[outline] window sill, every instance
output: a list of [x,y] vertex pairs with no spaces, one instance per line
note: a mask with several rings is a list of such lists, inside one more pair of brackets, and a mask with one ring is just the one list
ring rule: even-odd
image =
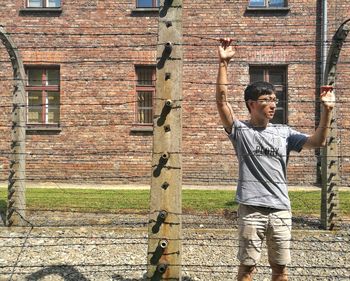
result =
[[134,8],[133,10],[132,8],[132,13],[156,13],[156,12],[158,13],[159,12],[159,8]]
[[63,129],[59,126],[55,125],[27,125],[26,129],[26,133],[30,135],[31,134],[56,134],[61,132],[62,130]]
[[144,125],[134,124],[132,128],[131,127],[131,132],[153,132],[153,125]]
[[290,10],[290,8],[288,7],[247,7],[246,10],[248,12],[252,11],[267,12],[289,12]]
[[24,14],[39,13],[59,14],[63,13],[62,12],[62,8],[23,8],[19,10],[20,14]]

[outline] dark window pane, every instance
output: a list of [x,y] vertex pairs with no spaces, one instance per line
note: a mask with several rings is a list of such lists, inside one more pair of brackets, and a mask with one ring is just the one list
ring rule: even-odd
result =
[[40,91],[29,91],[28,96],[28,100],[29,106],[35,106],[42,105],[42,92]]
[[42,102],[43,104],[42,97],[42,92],[40,91],[29,91],[28,94],[28,123],[42,123],[42,108],[43,110]]
[[59,74],[59,70],[57,69],[48,69],[47,72],[47,85],[59,85],[59,78],[60,80]]
[[276,91],[276,97],[279,101],[276,105],[276,110],[274,118],[271,121],[271,123],[280,124],[286,124],[286,118],[285,114],[287,106],[286,96],[285,95],[285,91]]
[[277,71],[271,70],[273,71],[269,71],[269,82],[275,85],[283,85],[285,81],[284,80],[284,72],[281,70]]
[[144,116],[145,116],[143,124],[144,123],[152,123],[152,109],[145,109],[144,112]]
[[251,83],[259,81],[264,81],[264,70],[262,69],[251,69],[250,72],[250,83]]
[[283,91],[276,91],[276,97],[279,101],[277,105],[275,106],[280,107],[284,107],[285,105],[285,95]]
[[265,6],[265,0],[250,0],[249,5],[249,6],[256,7],[261,7]]
[[140,86],[150,86],[154,85],[153,77],[154,69],[152,68],[138,68],[136,69],[137,77],[137,85]]
[[138,118],[139,118],[138,123],[145,124],[152,123],[152,109],[143,109],[139,111]]
[[138,105],[139,109],[142,108],[147,108],[147,107],[151,108],[152,106],[152,92],[149,92],[141,91],[139,92],[138,93]]
[[139,91],[138,94],[138,122],[141,123],[152,123],[152,96],[153,92]]
[[28,72],[28,85],[33,86],[41,86],[42,84],[42,78],[43,70],[41,69],[29,69]]
[[47,95],[48,110],[47,121],[49,123],[59,123],[59,111],[60,97],[59,92],[48,92]]

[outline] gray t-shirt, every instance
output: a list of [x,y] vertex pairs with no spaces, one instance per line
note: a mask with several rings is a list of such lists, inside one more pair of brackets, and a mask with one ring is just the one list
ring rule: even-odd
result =
[[284,210],[291,209],[286,180],[286,174],[288,158],[291,151],[295,151],[300,152],[308,137],[307,135],[298,132],[285,125],[268,124],[267,128],[255,128],[247,122],[236,120],[233,125],[231,133],[229,137],[233,144],[239,161],[239,177],[236,196],[236,201],[241,204],[274,208]]

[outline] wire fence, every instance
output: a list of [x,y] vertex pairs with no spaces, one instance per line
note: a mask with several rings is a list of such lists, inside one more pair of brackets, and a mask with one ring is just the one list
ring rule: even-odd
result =
[[[152,151],[149,141],[134,138],[131,145],[117,149],[112,147],[109,139],[80,147],[70,143],[53,145],[51,149],[47,149],[48,139],[30,144],[25,155],[27,159],[26,182],[34,184],[47,184],[56,187],[28,193],[26,227],[0,227],[0,280],[58,280],[74,281],[101,280],[144,280],[147,262],[148,229],[151,223],[147,207],[117,209],[114,205],[125,199],[117,192],[106,197],[98,185],[113,182],[147,182],[151,175],[151,167],[145,167],[141,174],[137,165],[123,172],[116,173],[110,169],[110,158],[114,157],[150,159]],[[180,215],[184,232],[182,237],[183,259],[182,265],[184,280],[235,280],[239,262],[234,258],[238,251],[237,214],[233,198],[226,202],[228,206],[218,212],[184,210]],[[289,270],[290,280],[350,280],[350,213],[342,212],[339,229],[335,232],[321,231],[319,217],[315,214],[294,214],[293,219],[293,236],[291,240],[292,260]],[[21,36],[23,40],[17,45],[19,51],[38,50],[42,52],[57,50],[92,52],[96,50],[153,50],[162,44],[153,43],[139,44],[135,38],[156,37],[157,31],[153,25],[150,32],[131,32],[129,26],[99,26],[57,27],[58,32],[38,32],[36,28],[47,25],[7,25],[6,29],[34,28],[28,32],[12,31],[7,34],[15,37]],[[102,97],[92,92],[81,94],[69,89],[65,92],[75,94],[70,100],[55,105],[63,108],[76,107],[89,107],[93,114],[88,114],[82,122],[66,121],[59,125],[60,129],[92,130],[125,127],[125,122],[117,119],[125,116],[125,112],[136,105],[139,100],[115,101],[116,95],[129,94],[128,90],[106,88]],[[343,79],[337,88],[338,127],[340,151],[337,157],[343,170],[337,183],[348,194],[350,185],[348,172],[350,153],[345,147],[348,143],[349,127],[346,118],[350,101],[346,95],[348,82]],[[292,154],[290,161],[296,175],[289,184],[299,186],[314,186],[316,175],[308,179],[302,176],[315,168],[315,163],[323,157],[311,152],[304,154]],[[315,48],[321,41],[313,39],[300,41],[286,38],[277,41],[262,37],[258,40],[246,40],[232,42],[236,49],[259,46],[277,48],[292,47]],[[104,68],[111,64],[128,65],[135,63],[135,59],[114,57],[107,59],[93,57],[88,59],[77,59],[39,60],[34,63],[54,63],[75,67],[79,65],[94,68]],[[202,33],[200,26],[186,26],[199,32],[184,35],[184,43],[174,43],[185,48],[214,47],[221,32]],[[192,164],[215,156],[227,163],[227,151],[217,144],[218,149],[185,147],[180,153],[184,159],[192,159]],[[68,76],[60,78],[60,82],[85,82],[93,84],[117,84],[123,86],[134,85],[137,80],[121,77],[117,74],[109,77],[80,76]],[[184,176],[188,182],[200,181],[208,186],[216,185],[219,180],[232,185],[237,184],[228,170],[224,171],[226,177],[191,173],[190,167],[186,167],[190,172]],[[291,199],[300,205],[310,207],[320,204],[319,190],[307,188]],[[215,97],[195,97],[188,95],[181,100],[185,109],[194,105],[205,108],[215,108]],[[189,121],[183,125],[183,129],[200,135],[205,133],[216,134],[222,129],[216,124],[193,124]],[[198,54],[195,58],[185,55],[184,65],[190,68],[203,65],[216,66],[216,58]],[[58,40],[75,38],[69,45],[35,44],[25,41],[27,37],[35,36]],[[257,267],[257,280],[267,280],[271,274],[268,267],[267,250],[264,243],[262,261]],[[77,183],[88,182],[97,186],[85,194],[62,186],[66,181]],[[199,79],[192,80],[184,78],[184,86],[215,87],[216,83]],[[11,155],[9,136],[1,141],[0,158],[7,161]],[[0,109],[10,112],[13,106],[10,96],[2,92]],[[298,99],[287,102],[307,105],[308,109],[319,106],[319,101],[307,98]],[[312,123],[291,125],[293,129],[312,131],[318,120],[312,115]],[[0,122],[0,129],[3,135],[14,127],[6,116]],[[344,78],[350,74],[349,60],[344,57],[339,63]],[[317,64],[310,58],[304,57],[299,60],[289,60],[290,64],[302,64],[313,67]],[[2,219],[6,221],[6,186],[0,202]],[[288,89],[294,92],[306,90],[315,91],[314,85],[300,86],[290,85]],[[1,183],[8,179],[9,167],[5,165],[0,177]],[[232,96],[229,100],[244,108],[244,100]],[[345,196],[340,205],[349,210],[350,196]],[[1,83],[14,83],[12,76],[0,76]],[[80,42],[79,38],[94,38],[94,44]],[[51,198],[51,205],[41,205],[46,195]],[[110,37],[123,40],[107,44],[103,42]],[[318,71],[308,69],[303,75],[319,75]],[[194,206],[201,203],[200,198],[189,198]],[[314,23],[306,21],[302,27],[317,27]],[[301,24],[289,24],[283,28],[300,28]],[[105,206],[97,210],[94,204],[102,201]],[[246,59],[239,59],[234,63],[238,65],[247,63]],[[81,98],[94,98],[94,102],[82,102]],[[91,166],[97,162],[101,168],[93,171]],[[233,34],[236,38],[244,34],[242,30]],[[228,83],[228,87],[236,87],[237,83]],[[205,116],[206,112],[199,112],[197,116]],[[132,146],[143,146],[145,149],[136,149]],[[314,196],[307,196],[311,191],[316,192]],[[212,30],[221,26],[211,25]],[[238,23],[230,27],[240,28]],[[212,167],[203,165],[204,170]],[[67,172],[67,166],[74,168]],[[0,63],[10,63],[6,59]],[[306,109],[302,114],[310,113]],[[109,31],[113,29],[126,31]],[[173,221],[169,224],[180,223]]]
[[[65,224],[60,227],[41,227],[37,225],[22,229],[3,230],[1,236],[3,257],[8,258],[0,267],[1,276],[8,276],[10,280],[37,280],[49,276],[55,280],[60,276],[64,280],[143,280],[147,265],[146,263],[148,238],[145,229],[139,229],[135,220],[135,215],[130,215],[132,222],[120,224],[120,220],[125,222],[127,215],[119,218],[119,223],[113,223],[81,226]],[[226,280],[234,280],[237,273],[238,264],[234,257],[237,252],[238,244],[237,231],[234,230],[234,224],[226,224],[223,229],[208,229],[202,226],[192,227],[198,224],[198,216],[193,216],[196,223],[184,224],[182,243],[183,251],[183,268],[184,280],[201,280],[219,278]],[[314,231],[305,230],[293,232],[291,246],[293,263],[289,267],[289,276],[294,280],[302,280],[306,278],[313,280],[346,280],[349,276],[348,256],[350,251],[349,244],[349,236],[345,234]],[[270,274],[267,264],[266,255],[263,255],[261,264],[257,268],[256,278],[267,278]],[[146,216],[142,216],[143,226],[147,226]],[[262,252],[267,251],[265,244]],[[184,221],[192,219],[184,217]]]

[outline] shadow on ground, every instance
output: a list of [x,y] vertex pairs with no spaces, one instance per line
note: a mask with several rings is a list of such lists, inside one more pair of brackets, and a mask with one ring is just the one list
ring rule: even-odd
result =
[[[53,265],[37,271],[33,273],[26,277],[26,281],[39,281],[48,276],[57,275],[61,277],[65,281],[91,281],[77,270],[74,266],[66,265]],[[123,277],[123,275],[115,274],[111,276],[113,281],[147,281],[146,277],[139,279]],[[182,281],[192,281],[192,279],[188,277],[183,277]],[[159,278],[151,278],[151,281],[155,281],[160,280]]]
[[68,281],[89,281],[87,278],[72,266],[66,265],[53,265],[55,266],[50,266],[35,272],[26,277],[26,281],[33,281],[40,280],[45,277],[48,276],[53,275],[57,275],[63,278],[63,280]]
[[[114,275],[113,277],[112,275],[112,280],[115,281],[143,281],[150,280],[145,277],[141,279],[130,279],[124,278],[120,275]],[[194,281],[191,278],[186,276],[187,277],[182,277],[182,281]],[[151,278],[150,281],[155,281],[160,280],[162,279],[156,278]]]

